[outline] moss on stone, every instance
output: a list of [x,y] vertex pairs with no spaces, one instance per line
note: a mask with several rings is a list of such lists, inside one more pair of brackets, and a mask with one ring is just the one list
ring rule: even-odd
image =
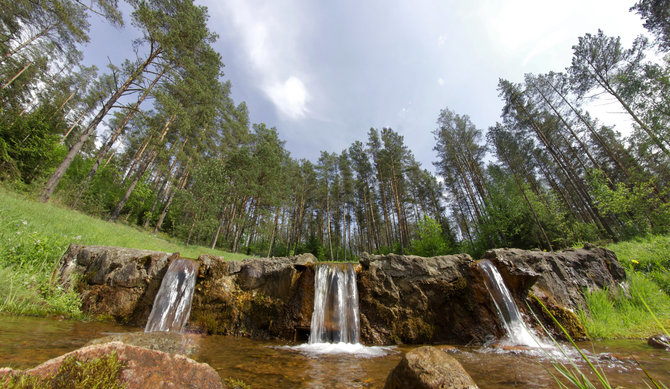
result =
[[121,380],[121,374],[125,364],[119,360],[116,351],[108,355],[88,361],[80,361],[73,357],[66,358],[60,366],[57,372],[53,376],[44,378],[34,375],[19,374],[11,377],[4,382],[2,386],[12,389],[36,389],[59,388],[82,389],[122,389],[126,387]]
[[577,315],[567,308],[557,303],[554,299],[547,296],[541,298],[530,292],[528,299],[534,311],[540,313],[540,317],[545,324],[554,329],[555,335],[562,339],[566,339],[563,333],[557,326],[553,320],[538,302],[538,297],[542,302],[547,310],[548,310],[567,332],[571,338],[577,340],[586,339],[588,336],[585,328]]
[[231,377],[227,377],[229,378],[224,378],[222,381],[224,388],[229,389],[250,389],[251,387],[243,381],[238,379],[235,379]]
[[394,332],[397,333],[400,338],[407,343],[426,343],[432,340],[435,329],[433,325],[427,322],[422,317],[408,317],[399,322]]

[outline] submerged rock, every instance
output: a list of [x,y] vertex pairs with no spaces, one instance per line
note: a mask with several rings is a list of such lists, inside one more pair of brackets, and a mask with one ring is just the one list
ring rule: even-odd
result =
[[202,336],[195,334],[185,334],[170,332],[131,332],[125,333],[115,334],[92,340],[86,345],[94,345],[112,342],[120,342],[122,343],[159,351],[171,354],[191,355],[197,353],[199,349],[199,344]]
[[[112,342],[103,344],[87,346],[48,361],[32,369],[21,371],[6,369],[0,370],[0,383],[18,375],[36,376],[48,380],[60,374],[64,380],[70,372],[61,370],[61,366],[72,358],[76,359],[77,363],[87,362],[115,354],[121,364],[118,381],[128,389],[173,388],[189,388],[214,389],[223,388],[220,377],[212,367],[205,363],[200,363],[180,355],[173,355],[159,351],[147,349],[118,342]],[[107,378],[105,377],[86,377],[88,383]]]
[[670,337],[664,334],[658,334],[652,336],[648,338],[647,342],[649,346],[656,348],[666,349],[666,350],[670,351]]
[[453,388],[466,389],[478,387],[474,381],[457,360],[446,353],[434,347],[425,346],[413,350],[404,355],[401,361],[396,367],[392,369],[387,378],[384,388],[389,389],[411,388],[428,389],[438,388],[442,389]]

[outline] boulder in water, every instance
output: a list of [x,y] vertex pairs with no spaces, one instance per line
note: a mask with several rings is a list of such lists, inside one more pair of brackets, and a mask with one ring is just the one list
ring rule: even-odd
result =
[[470,376],[456,359],[452,357],[445,352],[430,346],[424,346],[413,350],[407,353],[396,367],[392,369],[387,378],[384,388],[389,389],[411,388],[426,389],[439,388],[443,389],[452,388],[466,389],[467,388],[477,388],[476,384]]
[[[174,355],[116,342],[87,346],[48,361],[32,369],[21,371],[6,369],[0,370],[0,383],[13,377],[22,375],[37,376],[45,380],[54,379],[67,380],[67,372],[59,368],[73,356],[80,363],[106,357],[115,353],[121,365],[120,374],[117,378],[117,382],[129,389],[140,388],[144,389],[155,388],[189,388],[214,389],[223,388],[220,377],[212,367],[205,363],[199,363],[181,355]],[[88,382],[95,381],[96,377],[87,377]]]
[[666,349],[666,350],[670,351],[670,337],[664,334],[658,334],[652,336],[648,338],[647,342],[649,346],[656,348]]

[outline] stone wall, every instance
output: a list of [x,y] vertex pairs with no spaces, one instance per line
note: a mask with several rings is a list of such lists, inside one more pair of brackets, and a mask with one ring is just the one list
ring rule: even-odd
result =
[[[484,283],[483,275],[473,258],[464,254],[428,258],[390,254],[382,256],[362,255],[357,273],[360,308],[361,341],[368,344],[423,343],[479,344],[505,334]],[[307,254],[288,258],[252,259],[229,261],[213,256],[201,256],[189,327],[202,332],[303,341],[309,333],[314,295],[315,258]],[[570,330],[574,337],[583,336],[583,329],[573,311],[585,307],[582,291],[594,288],[613,287],[625,281],[625,273],[611,251],[593,246],[551,253],[510,249],[491,250],[484,255],[499,269],[519,308],[532,318],[527,303],[550,329],[554,324],[530,294],[539,298]],[[110,316],[122,323],[144,326],[169,261],[179,255],[112,247],[72,245],[62,260],[57,275],[64,284],[73,284],[82,296],[84,311],[91,314]]]

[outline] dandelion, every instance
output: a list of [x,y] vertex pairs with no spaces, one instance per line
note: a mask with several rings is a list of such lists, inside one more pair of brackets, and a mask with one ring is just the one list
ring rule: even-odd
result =
[[638,263],[639,265],[639,261],[638,261],[634,259],[630,261],[632,262],[632,263],[637,265]]

